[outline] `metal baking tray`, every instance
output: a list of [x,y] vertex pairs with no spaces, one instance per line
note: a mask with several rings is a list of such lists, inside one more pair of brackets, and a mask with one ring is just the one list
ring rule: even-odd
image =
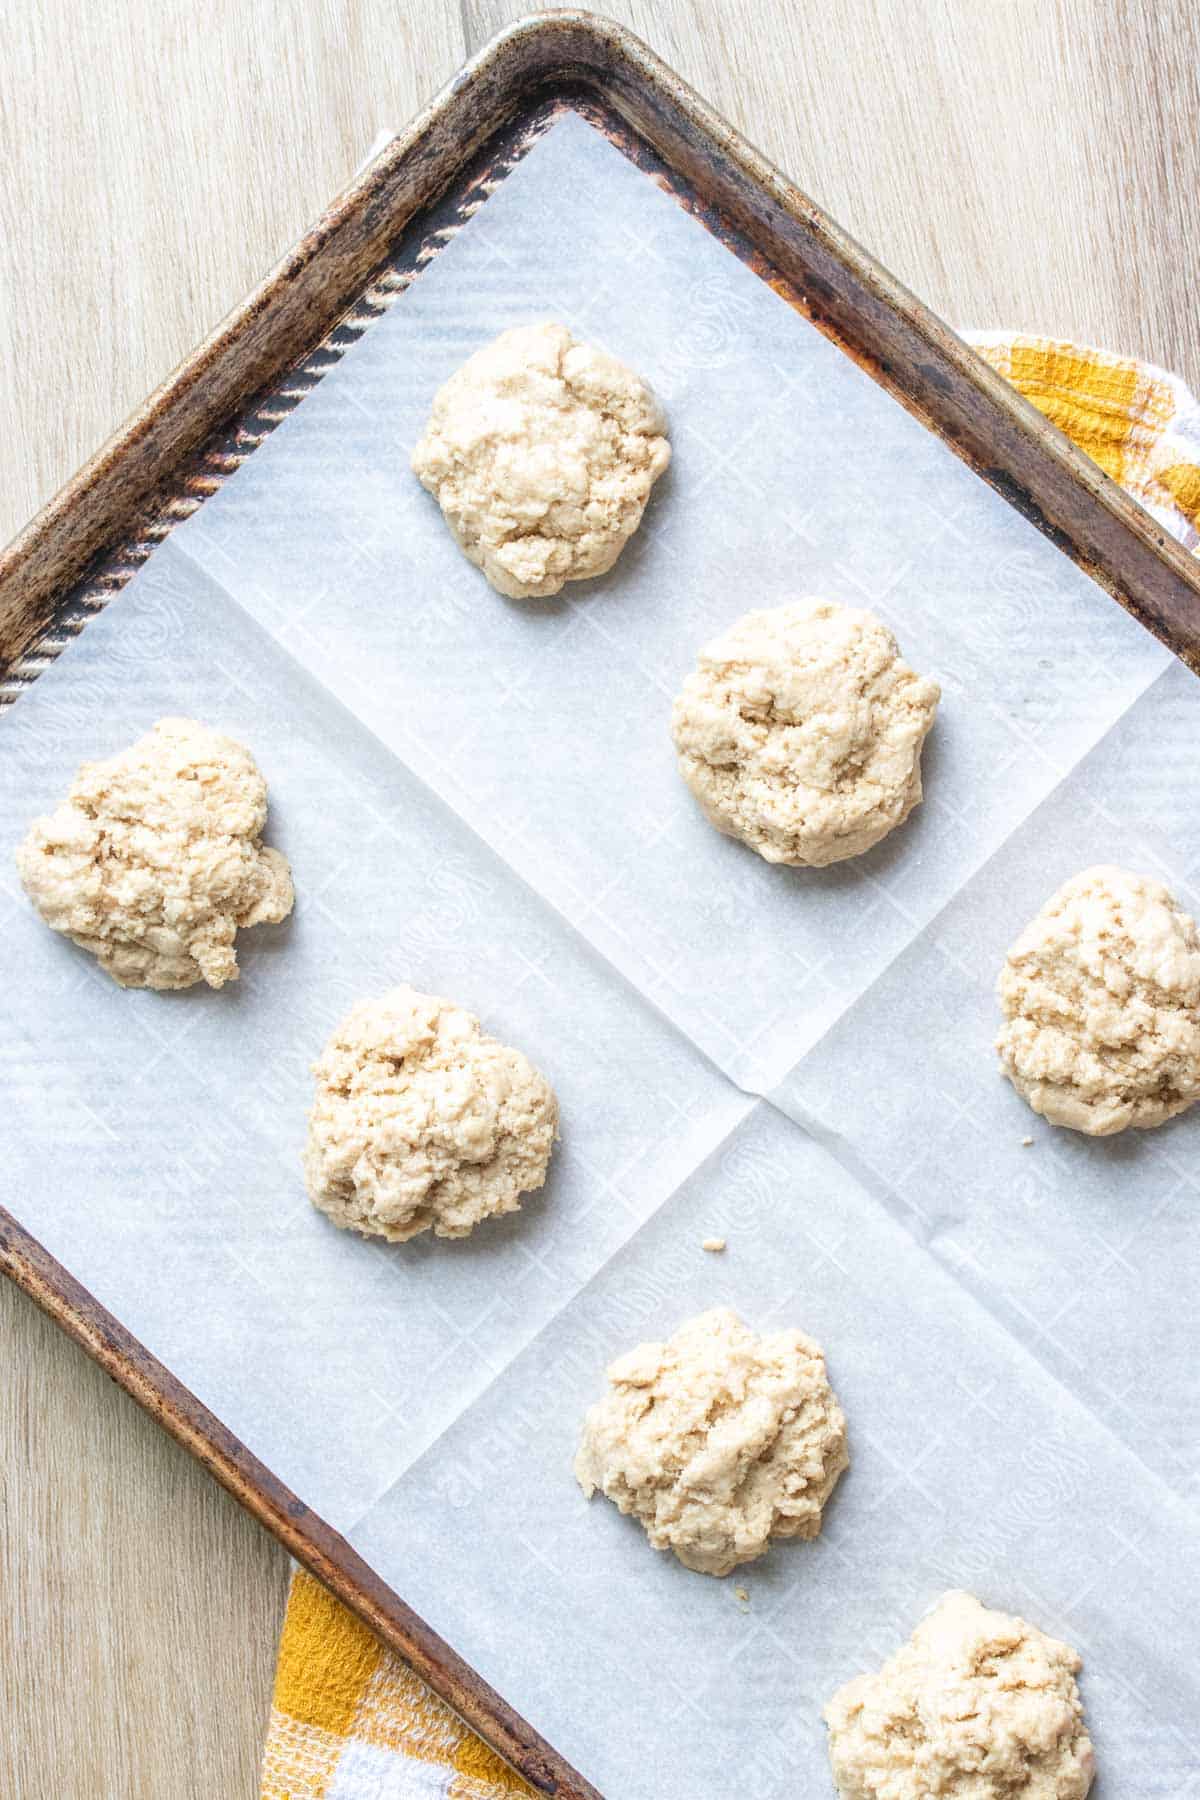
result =
[[[532,17],[499,34],[339,197],[284,261],[73,479],[0,558],[0,697],[10,703],[133,575],[177,524],[198,509],[430,261],[564,108],[581,113],[750,268],[811,321],[1191,667],[1200,670],[1200,574],[1191,558],[1149,517],[620,25],[565,10]],[[347,1543],[270,1472],[5,1211],[0,1210],[0,1266],[220,1480],[247,1508],[399,1654],[539,1791],[569,1798],[598,1792],[411,1610]]]

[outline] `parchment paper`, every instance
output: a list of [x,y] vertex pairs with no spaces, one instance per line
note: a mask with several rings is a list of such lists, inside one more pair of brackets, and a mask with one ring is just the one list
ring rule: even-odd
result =
[[[829,1791],[819,1707],[841,1680],[887,1655],[946,1586],[964,1585],[1078,1644],[1106,1800],[1187,1795],[1199,1769],[1194,1120],[1104,1145],[1043,1128],[995,1074],[991,985],[1007,944],[1059,880],[1092,860],[1157,870],[1195,907],[1200,831],[1193,812],[1199,689],[1143,630],[586,123],[561,121],[363,339],[2,720],[1,911],[11,966],[2,1059],[11,1210],[613,1800],[774,1800]],[[707,827],[676,776],[667,727],[671,696],[701,642],[745,609],[811,590],[875,608],[944,691],[919,813],[866,859],[818,874],[774,870]],[[243,981],[224,993],[126,994],[44,928],[21,896],[8,852],[84,757],[107,754],[170,712],[206,718],[251,744],[272,786],[271,838],[291,857],[299,895],[293,921],[240,939]],[[602,1501],[584,1504],[569,1471],[580,1418],[613,1354],[721,1301],[762,1327],[795,1322],[821,1339],[850,1421],[853,1461],[815,1546],[785,1546],[725,1583],[683,1572]],[[437,383],[503,325],[549,315],[603,342],[651,378],[669,411],[676,460],[615,572],[556,603],[506,603],[461,558],[406,463]],[[546,1069],[563,1101],[563,1138],[545,1194],[464,1244],[369,1245],[335,1231],[308,1206],[298,1171],[313,1056],[350,1002],[400,979],[459,998]]]

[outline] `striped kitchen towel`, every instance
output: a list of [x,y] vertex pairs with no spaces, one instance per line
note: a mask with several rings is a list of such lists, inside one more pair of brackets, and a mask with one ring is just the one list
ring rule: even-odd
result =
[[[398,1660],[311,1577],[299,1571],[293,1578],[282,1635],[263,1765],[262,1800],[511,1800],[534,1793]],[[965,334],[986,360],[1144,505],[1176,539],[1194,551],[1200,547],[1200,408],[1182,381],[1152,366],[1062,341],[1000,333]]]
[[1193,551],[1200,549],[1200,406],[1182,380],[1152,365],[1059,340],[994,332],[963,334],[980,355],[1133,496],[1179,541]]

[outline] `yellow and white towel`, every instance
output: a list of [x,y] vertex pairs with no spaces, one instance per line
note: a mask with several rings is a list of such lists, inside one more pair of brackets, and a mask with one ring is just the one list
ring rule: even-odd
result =
[[348,1611],[308,1574],[298,1570],[291,1581],[261,1776],[263,1800],[522,1800],[534,1793]]
[[1200,405],[1181,379],[1151,365],[1060,340],[991,332],[963,334],[981,356],[1146,508],[1179,541],[1193,551],[1200,549]]
[[[513,1800],[533,1793],[345,1609],[307,1574],[297,1573],[290,1588],[263,1764],[262,1800]],[[966,334],[986,360],[1132,494],[1186,547],[1200,550],[1200,408],[1182,381],[1149,365],[1060,341],[1000,333]]]

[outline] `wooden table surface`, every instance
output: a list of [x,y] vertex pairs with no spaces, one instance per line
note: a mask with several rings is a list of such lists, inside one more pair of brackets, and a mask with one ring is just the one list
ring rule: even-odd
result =
[[[1200,185],[1200,10],[1189,0],[639,0],[610,6],[952,324],[1040,330],[1137,352],[1200,382],[1200,234],[1192,218]],[[348,177],[380,126],[398,125],[520,6],[489,0],[176,0],[164,7],[147,0],[40,0],[9,23],[0,96],[0,348],[6,453],[0,475],[0,539],[7,539],[288,245]],[[253,1794],[288,1566],[280,1550],[21,1296],[0,1283],[0,1800],[236,1799]]]

